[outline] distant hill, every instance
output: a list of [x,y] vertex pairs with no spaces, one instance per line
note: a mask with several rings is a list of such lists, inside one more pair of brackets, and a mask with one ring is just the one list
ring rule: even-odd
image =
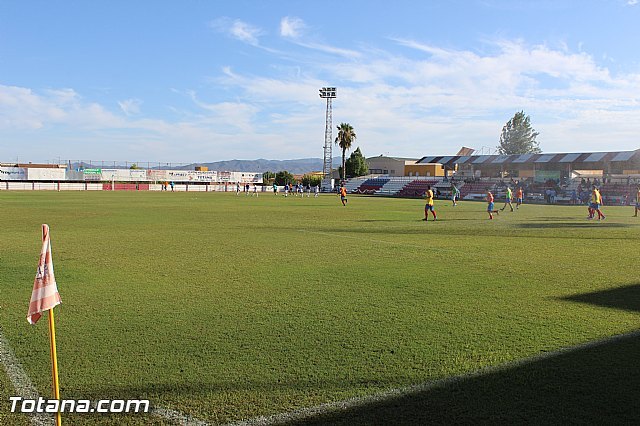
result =
[[[266,172],[267,171],[276,172],[285,170],[293,174],[303,174],[311,172],[323,171],[323,160],[320,158],[305,158],[303,159],[279,160],[258,159],[256,160],[232,160],[204,163],[194,163],[186,165],[160,166],[154,166],[154,163],[150,163],[150,168],[155,169],[194,170],[196,166],[205,166],[212,171]],[[81,168],[128,168],[132,163],[124,164],[100,164],[80,163],[76,162],[69,164],[69,168],[73,170]],[[341,165],[341,157],[334,157],[332,162],[334,169]],[[146,168],[147,164],[143,162],[139,164],[139,168]]]
[[[192,170],[197,166],[206,166],[209,170],[224,171],[266,172],[267,171],[276,172],[285,170],[293,174],[302,174],[317,171],[322,171],[323,167],[323,160],[320,158],[306,158],[302,159],[280,160],[256,159],[258,160],[232,160],[204,163],[196,163],[181,167],[179,169]],[[338,167],[341,163],[341,157],[335,157],[333,160],[334,167]]]

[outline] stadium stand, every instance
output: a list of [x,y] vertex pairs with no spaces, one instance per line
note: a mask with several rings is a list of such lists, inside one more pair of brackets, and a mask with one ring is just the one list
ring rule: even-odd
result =
[[635,196],[635,186],[624,183],[608,183],[601,185],[600,190],[605,205],[629,205],[633,200]]
[[378,191],[388,182],[389,182],[389,178],[382,178],[380,177],[368,179],[359,186],[351,192],[362,194],[369,194],[373,195]]
[[432,179],[434,180],[414,180],[410,182],[401,189],[396,195],[399,197],[422,197],[426,191],[428,186],[434,186],[439,180]]
[[460,198],[464,200],[484,199],[486,195],[488,187],[494,190],[494,183],[490,181],[474,181],[476,182],[466,183],[463,185],[458,187],[460,191]]
[[349,179],[345,184],[345,187],[348,193],[354,193],[357,188],[367,180],[367,178],[351,178],[353,179]]
[[381,188],[377,192],[377,194],[392,196],[394,196],[406,185],[414,179],[403,177],[399,177],[401,178],[395,177],[397,178],[390,178],[389,182],[388,182]]

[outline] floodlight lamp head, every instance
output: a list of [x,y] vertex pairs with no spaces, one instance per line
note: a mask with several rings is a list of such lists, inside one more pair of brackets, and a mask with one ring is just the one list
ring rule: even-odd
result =
[[324,87],[319,90],[319,96],[322,98],[336,98],[337,94],[336,93],[337,91],[335,87]]

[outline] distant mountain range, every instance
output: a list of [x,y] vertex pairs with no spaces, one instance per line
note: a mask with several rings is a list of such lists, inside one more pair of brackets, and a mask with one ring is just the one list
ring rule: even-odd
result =
[[[184,165],[170,165],[158,167],[151,163],[147,166],[144,162],[137,165],[141,168],[162,169],[185,170],[195,170],[195,166],[204,166],[213,171],[265,172],[269,171],[274,172],[283,171],[287,171],[293,174],[302,174],[319,171],[323,170],[323,158],[304,158],[302,159],[280,160],[256,159],[258,160],[232,160],[204,163],[195,163]],[[112,164],[107,165],[103,164],[81,163],[69,163],[70,169],[93,168],[112,168],[117,169],[130,167],[132,163]],[[334,169],[341,165],[341,157],[334,157],[332,162]]]
[[[180,167],[180,169],[187,170],[192,170],[197,166],[204,166],[213,171],[233,171],[264,172],[269,171],[276,172],[285,170],[293,174],[301,174],[323,170],[323,158],[305,158],[303,159],[279,160],[258,159],[256,160],[232,160],[204,163],[196,163]],[[335,168],[341,165],[341,157],[334,157],[332,163]]]

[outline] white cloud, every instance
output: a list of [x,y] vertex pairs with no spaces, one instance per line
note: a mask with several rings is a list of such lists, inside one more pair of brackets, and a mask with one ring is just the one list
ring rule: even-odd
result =
[[210,27],[226,34],[236,39],[254,46],[259,46],[259,37],[265,34],[263,30],[250,24],[237,19],[233,20],[227,17],[223,17],[210,22]]
[[260,29],[244,22],[237,20],[233,22],[233,23],[230,29],[230,33],[239,40],[243,41],[252,45],[258,45],[258,37],[262,32]]
[[138,99],[128,99],[123,101],[119,101],[118,104],[121,110],[128,116],[136,115],[140,113],[140,108],[142,101]]
[[639,2],[639,0],[628,0],[627,3],[627,5],[632,6],[634,6],[638,4]]
[[359,58],[362,54],[354,50],[330,45],[325,43],[319,42],[308,37],[303,38],[303,34],[307,27],[305,23],[301,18],[286,16],[281,19],[280,26],[280,35],[299,46],[304,48],[344,57],[349,58]]
[[306,28],[304,21],[299,18],[295,17],[290,17],[289,16],[281,18],[280,29],[280,34],[282,37],[297,38],[301,35],[302,31]]
[[0,122],[0,129],[38,129],[57,124],[71,125],[81,127],[96,127],[121,123],[120,119],[98,104],[84,102],[73,89],[48,90],[38,93],[26,88],[0,85],[0,114],[3,118]]
[[[482,51],[459,50],[431,45],[416,40],[396,39],[396,43],[410,50],[354,52],[360,57],[340,56],[329,63],[319,55],[292,53],[288,62],[270,67],[270,76],[240,72],[227,65],[217,77],[209,79],[212,87],[189,91],[173,91],[173,95],[180,95],[188,104],[168,105],[172,115],[150,119],[136,119],[142,100],[130,99],[119,102],[120,109],[113,112],[95,102],[86,101],[72,89],[36,91],[20,87],[0,86],[0,131],[5,140],[8,134],[30,140],[22,145],[36,152],[46,152],[48,145],[68,146],[68,139],[90,141],[97,153],[107,159],[114,151],[130,157],[145,156],[142,160],[165,159],[169,161],[204,161],[234,158],[275,158],[320,157],[324,138],[324,101],[318,97],[318,89],[328,84],[338,86],[338,97],[333,104],[334,127],[341,122],[352,123],[358,135],[357,144],[367,156],[386,154],[414,157],[430,154],[453,154],[463,145],[479,148],[496,146],[502,126],[518,111],[523,110],[530,116],[543,150],[551,152],[637,149],[640,123],[636,118],[640,109],[640,74],[614,74],[584,51],[573,51],[567,46],[528,45],[520,40],[501,40],[486,45]],[[0,143],[0,158],[16,156]],[[87,149],[79,143],[68,148],[78,155]],[[57,135],[51,128],[63,128],[66,133]]]

